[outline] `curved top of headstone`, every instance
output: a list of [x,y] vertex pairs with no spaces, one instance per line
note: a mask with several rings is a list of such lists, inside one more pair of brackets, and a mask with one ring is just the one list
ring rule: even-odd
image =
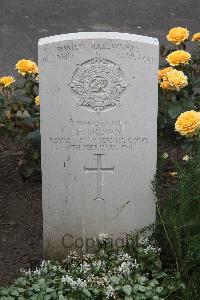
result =
[[52,36],[43,38],[40,39],[38,45],[41,46],[47,44],[63,41],[67,40],[88,39],[105,39],[128,40],[133,41],[150,44],[157,45],[159,44],[158,40],[159,39],[140,35],[126,33],[112,32],[78,32],[76,33],[72,33],[57,35]]

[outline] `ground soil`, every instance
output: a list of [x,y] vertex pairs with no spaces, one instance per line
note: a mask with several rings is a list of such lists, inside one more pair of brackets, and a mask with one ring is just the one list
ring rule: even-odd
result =
[[[20,173],[19,163],[22,158],[22,150],[19,144],[13,141],[6,139],[0,140],[0,286],[9,284],[13,282],[14,278],[18,275],[20,268],[28,269],[29,268],[34,268],[42,258],[42,211],[41,188],[41,176],[35,176],[27,180],[24,180]],[[167,152],[170,157],[176,158],[184,154],[180,152],[180,148],[174,143],[175,139],[168,140],[161,138],[158,145],[159,153]],[[165,195],[172,178],[169,179],[168,173],[173,170],[170,162],[166,167],[164,176],[166,176],[166,180],[164,180],[163,189]]]
[[20,173],[18,165],[22,157],[22,152],[19,145],[14,142],[6,140],[1,140],[0,143],[0,285],[6,285],[11,282],[17,274],[20,268],[32,268],[42,259],[42,225],[41,180],[40,176],[35,177],[28,180],[24,181]]

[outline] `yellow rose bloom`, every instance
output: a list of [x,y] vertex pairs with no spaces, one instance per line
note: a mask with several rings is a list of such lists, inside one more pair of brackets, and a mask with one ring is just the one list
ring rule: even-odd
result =
[[160,87],[165,90],[171,90],[169,82],[166,80],[165,80],[160,83]]
[[8,87],[15,82],[15,81],[14,77],[10,76],[3,76],[5,77],[1,77],[0,80],[0,86],[7,87]]
[[170,28],[169,32],[166,37],[168,38],[166,39],[176,45],[180,45],[182,43],[186,40],[187,40],[189,36],[189,32],[186,28],[180,27],[175,27],[171,29]]
[[158,72],[158,80],[161,81],[163,79],[167,72],[168,72],[174,69],[171,67],[167,67],[163,69],[160,69]]
[[172,69],[171,71],[167,72],[165,76],[163,77],[163,81],[161,82],[160,87],[163,89],[179,91],[183,88],[188,85],[187,76],[181,71],[175,70],[177,69]]
[[195,33],[192,38],[192,41],[200,41],[200,32],[196,33]]
[[35,103],[37,106],[40,105],[40,97],[38,95],[35,99]]
[[189,111],[187,111],[181,114],[177,119],[175,125],[175,131],[178,131],[182,136],[191,137],[198,134],[198,133],[200,129],[200,112],[197,112],[193,110]]
[[169,54],[166,59],[168,63],[172,66],[176,66],[182,64],[188,64],[191,57],[191,54],[186,51],[182,50],[178,50],[176,51],[175,51]]
[[38,72],[38,68],[35,62],[31,61],[32,60],[23,59],[21,60],[19,60],[15,66],[18,71],[18,73],[19,73],[23,76],[30,74],[37,74]]

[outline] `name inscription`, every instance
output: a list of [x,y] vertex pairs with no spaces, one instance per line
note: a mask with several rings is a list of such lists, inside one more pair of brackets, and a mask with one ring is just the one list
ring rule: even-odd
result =
[[72,151],[76,150],[97,151],[131,151],[136,146],[142,144],[146,144],[150,141],[147,137],[133,136],[126,136],[126,129],[128,125],[126,120],[116,120],[100,121],[92,120],[88,121],[82,120],[76,120],[70,119],[69,125],[71,128],[72,135],[65,137],[59,136],[49,137],[49,144],[63,144],[66,151],[72,150]]

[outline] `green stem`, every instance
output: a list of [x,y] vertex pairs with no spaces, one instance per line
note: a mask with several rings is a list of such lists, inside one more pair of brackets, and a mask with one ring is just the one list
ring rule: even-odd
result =
[[173,248],[172,243],[168,234],[163,218],[158,204],[158,201],[156,201],[156,206],[159,214],[160,220],[161,218],[162,225],[164,229],[166,236],[166,237],[168,241],[172,252],[174,256],[176,262],[176,266],[179,273],[180,273],[179,266],[175,252]]

